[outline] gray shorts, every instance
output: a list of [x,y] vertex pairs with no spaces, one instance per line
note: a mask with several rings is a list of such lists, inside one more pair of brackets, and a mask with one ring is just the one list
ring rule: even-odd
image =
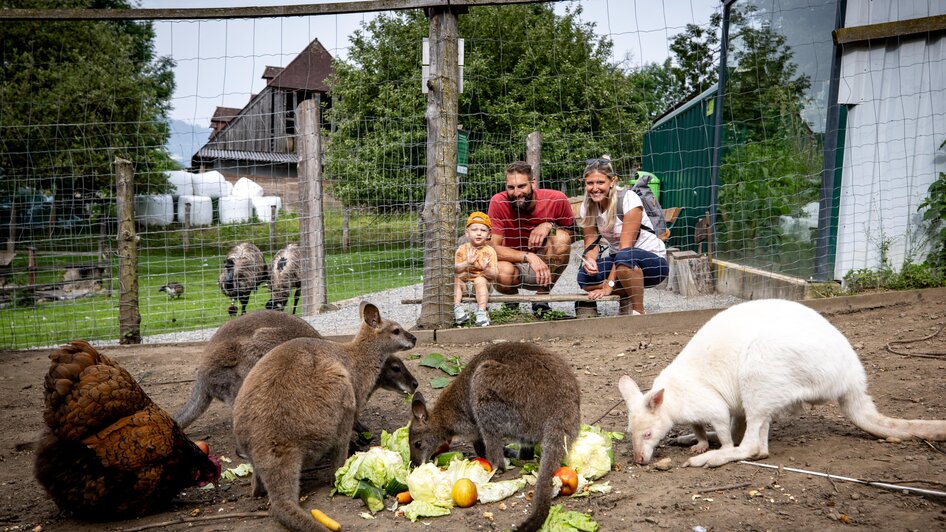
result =
[[536,274],[527,261],[522,263],[514,263],[519,272],[520,283],[519,287],[529,290],[535,291],[546,288],[548,286],[538,285]]

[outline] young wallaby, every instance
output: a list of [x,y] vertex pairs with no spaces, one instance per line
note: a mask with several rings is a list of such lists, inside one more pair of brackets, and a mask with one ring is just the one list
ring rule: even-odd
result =
[[414,394],[409,435],[412,464],[418,465],[428,460],[439,449],[448,445],[455,436],[473,440],[475,451],[501,471],[504,467],[503,448],[506,443],[514,441],[529,445],[541,442],[542,453],[532,512],[525,522],[518,527],[518,531],[536,531],[543,525],[550,507],[553,474],[562,462],[567,446],[573,442],[579,430],[580,416],[580,392],[577,380],[570,368],[559,356],[532,344],[516,343],[503,343],[488,347],[475,356],[455,380],[443,391],[434,407],[429,412],[421,393]]
[[[635,462],[646,465],[651,459],[656,446],[674,424],[691,424],[699,440],[692,450],[701,452],[709,448],[703,424],[713,426],[722,447],[690,458],[685,465],[715,467],[734,461],[768,457],[768,429],[775,414],[795,409],[805,403],[838,402],[842,411],[855,425],[874,436],[946,440],[946,420],[906,420],[887,417],[879,413],[867,390],[866,373],[857,355],[843,334],[815,311],[799,303],[781,300],[757,300],[736,305],[719,313],[702,327],[680,353],[655,379],[651,390],[645,395],[628,375],[620,377],[619,388],[628,408],[628,429],[631,433]],[[735,448],[741,427],[745,433]]]
[[[247,374],[267,352],[286,341],[296,338],[321,338],[320,334],[305,320],[276,310],[257,310],[234,319],[221,326],[206,344],[197,372],[196,379],[190,399],[173,417],[182,428],[186,428],[204,413],[214,399],[220,400],[231,406]],[[417,381],[399,358],[392,356],[386,361],[375,387],[406,393],[413,393],[417,387]],[[362,432],[364,427],[356,426],[356,432]]]
[[382,318],[376,306],[362,302],[360,311],[363,323],[356,337],[349,343],[338,343],[316,338],[295,338],[279,345],[262,358],[249,373],[238,393],[233,406],[234,433],[238,447],[247,452],[254,469],[253,496],[269,495],[272,515],[277,522],[294,531],[319,531],[323,528],[299,506],[300,476],[304,462],[317,461],[327,465],[330,473],[342,466],[346,458],[351,430],[357,414],[369,396],[388,357],[398,351],[412,349],[417,339],[397,323]]

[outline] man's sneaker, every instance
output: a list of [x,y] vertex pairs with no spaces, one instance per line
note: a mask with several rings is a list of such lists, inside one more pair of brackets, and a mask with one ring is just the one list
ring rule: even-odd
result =
[[480,327],[484,327],[490,325],[489,315],[487,310],[475,310],[475,326]]
[[596,301],[588,300],[575,301],[575,314],[576,318],[583,318],[596,317],[599,315]]
[[546,303],[533,303],[532,308],[533,314],[538,318],[543,318],[545,314],[551,312],[552,310],[550,305]]
[[457,326],[462,325],[467,322],[471,318],[470,314],[467,309],[459,305],[454,307],[454,312],[455,322]]

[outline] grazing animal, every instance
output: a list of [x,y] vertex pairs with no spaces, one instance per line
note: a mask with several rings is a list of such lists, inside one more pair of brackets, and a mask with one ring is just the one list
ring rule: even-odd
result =
[[532,512],[517,531],[537,531],[546,520],[550,508],[553,474],[563,460],[567,445],[573,442],[579,430],[580,418],[580,392],[577,380],[570,368],[559,356],[532,344],[503,343],[488,347],[475,356],[455,380],[442,393],[434,407],[429,412],[421,393],[414,394],[409,435],[412,463],[416,466],[428,460],[455,437],[472,438],[476,452],[500,470],[504,468],[503,446],[512,440],[529,445],[541,443],[542,452]]
[[711,425],[720,440],[721,448],[691,457],[684,465],[716,467],[733,461],[768,457],[768,429],[775,414],[800,407],[804,403],[838,402],[842,411],[856,426],[877,437],[918,438],[932,440],[946,440],[946,420],[907,420],[887,417],[879,413],[867,390],[866,373],[857,355],[843,334],[815,311],[799,303],[781,300],[757,300],[736,305],[719,313],[702,327],[680,353],[655,379],[651,391],[644,394],[628,375],[620,377],[619,388],[628,408],[628,429],[631,433],[635,462],[646,465],[652,458],[654,449],[674,424],[690,424],[696,432],[697,443],[692,450],[699,453],[707,450],[708,444],[704,424]]
[[51,365],[45,380],[45,407],[43,415],[47,428],[36,450],[35,476],[60,509],[84,519],[98,521],[141,516],[163,508],[184,488],[218,480],[220,473],[220,462],[202,452],[175,423],[169,415],[152,402],[129,373],[84,341],[74,341],[50,353]]
[[268,272],[265,260],[261,252],[254,244],[245,242],[234,246],[226,256],[219,278],[219,285],[223,294],[231,299],[231,304],[227,311],[231,316],[237,313],[236,301],[241,303],[241,315],[246,313],[246,307],[253,291],[260,285],[268,281]]
[[300,247],[296,244],[289,244],[274,255],[270,268],[270,280],[271,298],[266,304],[266,309],[284,310],[292,291],[294,290],[294,298],[292,310],[292,314],[296,314],[296,308],[299,300],[302,282],[302,268]]
[[[247,374],[267,352],[286,341],[296,338],[321,338],[320,334],[303,319],[273,310],[256,310],[223,324],[207,343],[198,366],[196,380],[190,399],[173,417],[182,428],[186,428],[209,408],[213,399],[217,399],[231,406]],[[417,381],[399,358],[392,356],[386,361],[375,387],[412,394],[417,387]],[[359,433],[364,427],[355,427]]]
[[184,286],[179,283],[174,282],[163,285],[159,288],[159,292],[165,292],[169,299],[176,299],[180,297],[184,292]]
[[300,475],[305,461],[317,461],[327,465],[330,473],[342,466],[347,456],[351,431],[356,417],[373,389],[385,362],[391,354],[414,347],[417,339],[396,322],[384,320],[376,306],[363,302],[360,309],[362,325],[352,342],[338,343],[316,338],[297,338],[281,344],[265,355],[249,373],[238,393],[233,406],[233,425],[238,447],[247,453],[254,469],[253,496],[269,495],[271,514],[277,522],[292,530],[319,531],[323,528],[299,507]]

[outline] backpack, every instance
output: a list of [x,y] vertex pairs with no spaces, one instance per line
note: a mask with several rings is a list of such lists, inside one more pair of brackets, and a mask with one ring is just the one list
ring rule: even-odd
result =
[[[653,193],[648,184],[652,176],[651,174],[645,174],[638,179],[630,189],[638,195],[642,202],[645,214],[649,217],[653,229],[641,224],[641,230],[647,231],[659,236],[664,234],[668,228],[663,214],[663,210]],[[616,211],[616,216],[623,221],[624,212],[623,207],[624,195],[628,189],[623,189],[618,192]]]

